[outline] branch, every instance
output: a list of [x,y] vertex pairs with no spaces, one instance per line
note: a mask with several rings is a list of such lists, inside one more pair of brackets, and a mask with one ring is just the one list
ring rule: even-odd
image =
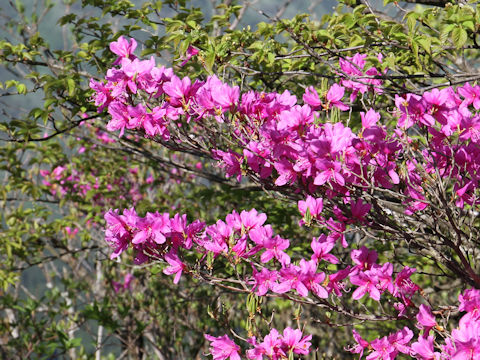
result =
[[89,117],[78,120],[72,121],[72,124],[63,129],[58,130],[52,134],[49,135],[45,137],[39,138],[35,138],[29,137],[26,139],[18,139],[14,138],[10,139],[0,139],[0,141],[13,142],[19,143],[36,142],[40,142],[47,141],[59,135],[67,132],[79,126],[82,122],[101,117],[103,117],[106,115],[98,114],[97,115],[93,115]]

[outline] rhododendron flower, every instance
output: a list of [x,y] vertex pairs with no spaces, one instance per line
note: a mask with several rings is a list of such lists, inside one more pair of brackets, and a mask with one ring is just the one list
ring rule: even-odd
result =
[[419,311],[417,315],[416,314],[416,318],[419,324],[424,330],[424,337],[428,336],[429,331],[437,324],[433,315],[429,307],[423,304],[422,303],[419,307]]
[[297,175],[293,168],[293,165],[288,160],[284,159],[281,160],[274,163],[274,166],[277,171],[279,175],[279,177],[275,180],[275,184],[278,186],[282,186],[287,184],[292,183],[297,180]]
[[[320,298],[328,298],[328,293],[325,288],[321,285],[325,279],[326,275],[322,272],[317,272],[317,261],[313,260],[308,261],[304,259],[301,259],[299,264],[300,268],[300,272],[299,275],[302,280],[302,283],[306,286],[308,290],[312,291],[314,294]],[[300,293],[298,289],[296,290]]]
[[473,88],[468,81],[462,87],[458,87],[457,90],[458,94],[465,98],[464,99],[461,105],[461,106],[466,107],[472,104],[475,109],[478,110],[480,109],[480,86],[476,84]]
[[112,284],[114,288],[115,293],[118,293],[122,291],[129,290],[131,289],[131,284],[134,278],[134,277],[131,273],[127,273],[124,277],[124,278],[123,282],[120,282],[112,281]]
[[389,341],[386,336],[382,338],[373,340],[370,344],[373,350],[366,358],[368,360],[394,360],[399,352],[395,348]]
[[459,300],[460,304],[458,310],[463,311],[470,313],[474,313],[480,317],[480,289],[471,288],[466,290],[461,294],[459,296]]
[[380,299],[380,292],[377,287],[378,281],[379,283],[378,277],[375,272],[371,270],[366,270],[368,271],[360,272],[354,275],[350,275],[350,280],[352,284],[359,286],[353,293],[352,296],[353,299],[358,300],[362,298],[367,292],[371,298],[377,301],[381,300]]
[[231,150],[227,152],[220,150],[213,150],[212,153],[215,159],[221,160],[220,167],[226,169],[226,177],[231,177],[236,176],[237,181],[241,181],[242,177],[241,170],[241,161],[242,157],[237,153]]
[[331,161],[319,159],[317,160],[315,165],[319,171],[313,182],[316,185],[323,185],[328,181],[332,180],[342,186],[345,185],[345,179],[341,173],[342,165],[339,161]]
[[406,354],[410,354],[410,347],[407,345],[413,336],[413,332],[406,327],[397,332],[385,337],[378,339],[373,340],[370,344],[373,350],[373,352],[368,355],[366,359],[369,360],[392,360],[396,358],[399,351]]
[[[243,210],[239,216],[241,226],[236,228],[239,230],[244,230],[248,232],[253,229],[259,227],[263,225],[267,219],[267,215],[263,213],[259,213],[256,209],[252,209],[249,211]],[[228,219],[227,222],[228,224]]]
[[360,334],[354,329],[352,330],[353,336],[354,338],[357,343],[355,346],[346,348],[346,350],[352,353],[355,353],[360,354],[359,359],[363,358],[363,354],[364,350],[368,348],[370,344],[360,336]]
[[336,296],[341,297],[342,295],[342,290],[344,290],[344,286],[346,286],[341,282],[349,276],[351,272],[351,267],[347,265],[347,268],[341,270],[336,273],[328,275],[328,282],[326,286],[326,290],[330,293],[334,292]]
[[114,252],[111,254],[110,259],[113,259],[117,257],[124,251],[127,249],[132,237],[123,218],[118,214],[118,210],[114,210],[110,209],[104,216],[107,226],[105,233],[105,239],[108,245],[114,249]]
[[434,352],[434,348],[433,343],[434,339],[433,336],[428,336],[427,338],[419,337],[417,342],[412,343],[411,348],[412,350],[411,355],[415,357],[420,360],[435,360],[440,359],[440,353]]
[[298,294],[303,297],[306,297],[308,294],[308,289],[304,283],[301,274],[301,270],[299,266],[294,265],[290,264],[279,271],[280,277],[279,283],[273,287],[273,291],[277,293],[284,293],[289,291],[293,289],[297,290]]
[[226,335],[218,337],[215,337],[208,334],[203,335],[207,340],[211,342],[209,351],[212,356],[214,360],[224,360],[228,359],[233,360],[241,360],[239,353],[241,348],[232,340]]
[[339,262],[338,258],[329,253],[333,248],[335,244],[335,240],[332,241],[332,239],[323,234],[318,238],[318,239],[314,237],[311,243],[311,247],[314,253],[312,256],[312,260],[317,261],[324,260],[329,262],[333,264],[338,264]]
[[360,112],[362,127],[364,130],[373,126],[377,123],[380,118],[380,114],[373,110],[374,109],[370,109],[366,112],[368,113]]
[[306,216],[307,210],[307,208],[309,212],[311,217],[315,219],[321,219],[320,215],[323,209],[323,199],[321,198],[315,198],[309,195],[308,195],[306,199],[307,200],[302,200],[298,201],[298,209],[302,216]]
[[405,354],[409,354],[410,352],[410,348],[408,344],[413,337],[413,333],[408,327],[404,327],[404,328],[394,333],[389,335],[387,338],[390,343],[394,346],[396,350]]
[[364,221],[365,216],[367,215],[370,210],[372,206],[368,203],[364,203],[362,199],[357,200],[351,203],[351,210],[352,216],[356,219],[360,221]]
[[112,65],[117,65],[121,63],[122,58],[136,59],[133,54],[137,46],[136,40],[132,38],[128,41],[121,36],[115,42],[111,42],[109,46],[110,50],[114,53],[119,56]]
[[190,96],[190,95],[194,94],[201,84],[197,83],[192,84],[190,78],[186,77],[182,79],[179,78],[174,74],[169,81],[163,84],[163,90],[169,97],[168,101],[172,106],[177,107],[181,107],[187,104],[187,100]]
[[277,271],[271,271],[263,267],[259,273],[254,266],[253,269],[253,281],[254,285],[252,289],[257,296],[261,296],[265,295],[268,291],[273,289],[277,283],[278,273]]
[[319,108],[322,104],[320,100],[319,96],[317,92],[313,86],[310,86],[305,89],[305,93],[303,97],[304,102],[311,106],[315,109]]
[[336,107],[342,111],[346,111],[350,108],[342,102],[340,101],[343,97],[345,92],[345,89],[337,84],[333,84],[327,93],[327,102],[326,106],[328,110],[330,105]]
[[186,266],[174,252],[170,252],[165,255],[165,259],[168,263],[171,266],[169,266],[163,270],[163,273],[169,275],[176,274],[173,282],[176,284],[179,282],[182,272],[182,271],[186,269]]
[[353,268],[356,270],[361,270],[359,269],[367,270],[371,268],[373,264],[375,264],[378,258],[378,253],[374,250],[369,250],[367,247],[363,246],[359,249],[353,249],[350,254],[352,261],[357,265]]
[[452,357],[452,360],[461,360],[465,359],[472,360],[476,360],[480,359],[480,319],[474,320],[468,316],[464,316],[460,321],[459,328],[453,329],[451,333],[453,341],[455,345],[455,351]]
[[303,337],[302,331],[299,329],[293,329],[289,327],[284,329],[282,338],[283,344],[287,349],[287,352],[291,351],[296,354],[308,355],[309,349],[312,344],[308,341],[312,339],[312,335],[310,335]]
[[286,239],[284,239],[277,235],[276,237],[265,239],[262,245],[266,251],[261,254],[260,260],[264,263],[268,262],[274,258],[278,260],[282,266],[286,266],[286,265],[290,264],[290,257],[283,251],[289,247],[290,242]]
[[199,50],[194,47],[190,45],[189,45],[187,49],[186,53],[181,64],[180,63],[180,67],[183,67],[191,58],[199,53]]
[[73,229],[67,226],[66,228],[65,226],[65,230],[67,234],[70,238],[74,238],[77,233],[78,233],[79,229],[77,228],[73,228]]
[[286,354],[282,348],[282,341],[281,337],[276,329],[272,329],[269,334],[264,337],[264,341],[261,343],[257,343],[252,341],[255,348],[247,351],[247,358],[253,360],[262,360],[264,355],[273,360],[279,360],[285,358]]
[[416,292],[420,290],[420,287],[413,282],[410,278],[412,274],[416,271],[416,269],[405,266],[402,270],[397,276],[394,282],[394,290],[391,294],[400,298],[404,301],[408,301],[411,296]]
[[278,330],[272,329],[269,334],[265,337],[263,342],[259,343],[257,342],[255,337],[249,339],[249,343],[253,345],[254,349],[247,350],[247,358],[253,360],[263,360],[265,355],[268,359],[275,360],[287,359],[292,354],[298,354],[305,355],[309,354],[311,343],[309,342],[313,336],[310,335],[303,337],[302,331],[298,329],[293,329],[288,327],[283,331],[283,335],[279,334]]

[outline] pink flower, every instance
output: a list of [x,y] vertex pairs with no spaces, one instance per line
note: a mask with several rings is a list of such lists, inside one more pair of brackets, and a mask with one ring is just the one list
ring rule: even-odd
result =
[[464,99],[461,105],[462,106],[468,106],[472,104],[473,104],[473,106],[476,110],[480,109],[480,86],[476,84],[473,88],[468,82],[466,83],[465,83],[463,87],[458,87],[457,90],[458,94],[465,98]]
[[303,95],[303,99],[305,103],[309,105],[315,109],[319,108],[322,104],[320,100],[319,96],[317,92],[313,86],[309,86],[305,91],[305,94]]
[[323,185],[331,180],[342,186],[345,185],[345,179],[342,173],[342,164],[337,161],[331,161],[323,159],[316,160],[315,166],[317,167],[318,171],[313,183],[316,185]]
[[429,307],[423,304],[422,303],[419,307],[419,311],[417,315],[416,314],[416,318],[418,322],[421,326],[419,327],[424,329],[424,337],[426,337],[431,329],[437,324],[433,315]]
[[341,111],[345,111],[349,110],[349,107],[342,102],[340,101],[343,97],[345,92],[345,88],[335,83],[332,86],[327,93],[327,106],[326,104],[327,110],[330,106],[330,105],[334,106],[341,110]]
[[374,109],[369,109],[367,113],[362,112],[360,113],[362,125],[362,128],[365,129],[369,128],[373,126],[377,123],[380,118],[380,114],[373,110]]
[[178,107],[184,104],[187,97],[191,89],[191,82],[190,78],[186,77],[180,79],[175,75],[173,75],[169,82],[163,83],[163,89],[165,93],[169,96],[169,101],[173,106]]
[[302,338],[302,332],[299,328],[295,330],[289,327],[287,327],[283,332],[282,341],[283,339],[283,345],[286,349],[287,354],[290,351],[296,354],[308,355],[311,344],[309,341],[312,337],[312,335],[309,335]]
[[[240,226],[239,230],[243,228],[244,230],[248,232],[253,229],[257,228],[263,225],[267,219],[267,215],[263,213],[258,213],[257,209],[252,209],[249,211],[243,210],[240,214],[241,228]],[[227,222],[228,224],[228,219]]]
[[269,360],[279,360],[288,358],[289,355],[296,354],[305,355],[309,354],[309,349],[311,345],[309,341],[313,337],[310,335],[303,337],[302,331],[298,329],[295,330],[289,327],[283,330],[283,335],[280,335],[276,329],[272,329],[269,334],[265,337],[263,342],[257,343],[255,336],[249,339],[249,343],[255,347],[247,351],[247,358],[253,360],[263,360],[265,355]]
[[74,238],[77,233],[78,233],[79,229],[77,228],[73,228],[73,229],[67,226],[66,228],[65,226],[65,230],[67,234],[70,238]]
[[137,46],[137,42],[133,38],[129,41],[120,36],[116,42],[110,43],[110,50],[114,53],[119,56],[112,65],[117,65],[121,62],[122,58],[126,58],[135,59],[135,57],[133,54]]
[[355,275],[350,275],[350,280],[353,285],[360,286],[353,292],[352,297],[353,299],[358,300],[362,298],[367,292],[371,298],[377,301],[381,300],[380,299],[380,292],[377,287],[378,281],[378,277],[372,270],[368,270],[364,272],[360,272]]
[[268,238],[263,242],[263,246],[266,250],[261,256],[261,262],[266,263],[274,258],[278,260],[282,266],[286,266],[286,265],[290,264],[290,257],[283,251],[289,247],[290,242],[286,239],[284,239],[277,235],[273,238]]
[[395,348],[386,337],[380,339],[376,339],[371,342],[371,346],[374,351],[368,355],[366,359],[369,360],[394,360],[399,352]]
[[346,268],[341,270],[336,273],[332,274],[329,275],[328,279],[328,283],[326,286],[326,290],[330,293],[334,292],[336,296],[341,297],[342,295],[341,289],[342,290],[343,290],[345,285],[342,282],[342,280],[346,279],[349,275],[351,271],[351,267],[349,266]]
[[233,360],[242,360],[239,354],[240,348],[237,344],[226,335],[218,337],[215,337],[208,334],[204,334],[204,336],[207,340],[211,342],[209,352],[213,356],[213,360],[224,360],[228,359]]
[[236,176],[237,181],[241,181],[242,177],[241,170],[241,163],[242,157],[237,153],[231,150],[227,152],[220,150],[212,150],[212,153],[215,159],[221,160],[219,167],[226,169],[226,177],[228,178],[234,176]]
[[352,330],[353,336],[354,338],[357,343],[357,345],[344,349],[352,353],[356,353],[360,354],[359,359],[363,358],[363,354],[364,350],[368,348],[370,344],[360,336],[360,334],[354,329]]
[[411,355],[415,357],[420,360],[434,360],[440,358],[440,354],[434,351],[433,340],[433,336],[428,336],[427,338],[419,337],[417,342],[412,343],[411,348]]
[[279,175],[279,176],[275,181],[275,185],[280,186],[295,182],[297,178],[297,174],[293,168],[292,162],[291,164],[287,159],[282,159],[276,162],[275,161],[274,166],[277,171]]
[[254,285],[252,289],[257,296],[262,296],[266,294],[270,290],[272,290],[277,283],[276,283],[278,276],[277,271],[271,271],[263,267],[259,273],[253,266],[253,281]]
[[371,268],[374,263],[376,263],[378,256],[377,252],[374,250],[369,250],[367,247],[363,246],[359,249],[352,250],[350,255],[352,259],[352,261],[356,264],[355,269],[360,269],[367,270]]
[[480,359],[480,319],[474,320],[468,316],[464,316],[460,321],[459,327],[457,329],[453,329],[451,333],[456,350],[452,356],[452,360],[476,360]]
[[405,354],[409,354],[411,350],[408,344],[413,337],[413,333],[408,327],[404,327],[404,328],[400,330],[395,333],[389,335],[387,339],[395,348],[397,350]]
[[323,199],[321,198],[313,198],[312,196],[308,195],[305,201],[301,199],[298,203],[298,208],[301,215],[305,217],[305,216],[308,210],[310,214],[310,216],[314,219],[321,219],[320,215],[323,209]]
[[416,291],[420,290],[420,287],[413,282],[410,278],[411,276],[416,270],[415,268],[410,268],[406,265],[402,270],[397,276],[394,282],[394,289],[391,295],[401,298],[405,302],[410,303],[410,299]]
[[335,240],[332,241],[332,239],[323,234],[318,238],[313,238],[311,243],[311,247],[314,253],[312,256],[312,260],[317,261],[324,260],[329,262],[333,264],[338,264],[340,260],[333,255],[329,253],[333,248],[335,244]]
[[171,266],[169,266],[163,270],[163,273],[169,275],[176,274],[173,282],[176,284],[179,282],[181,275],[183,270],[186,269],[186,265],[181,261],[177,254],[170,252],[165,255],[165,259],[168,263]]
[[459,300],[460,304],[459,307],[459,311],[472,312],[476,312],[480,317],[480,289],[471,288],[466,290],[461,294],[459,296]]
[[105,239],[108,245],[114,249],[114,252],[111,254],[110,259],[113,259],[119,256],[122,252],[126,250],[132,238],[132,236],[129,230],[130,226],[127,223],[125,216],[121,216],[118,214],[118,210],[114,210],[110,209],[104,216],[107,226],[105,233]]
[[212,252],[217,255],[223,252],[226,253],[228,252],[228,247],[227,243],[233,233],[232,227],[228,225],[224,222],[222,220],[218,220],[216,224],[206,227],[206,234],[209,236],[211,240],[208,240],[208,238],[202,240],[202,246],[207,250]]
[[277,293],[284,293],[289,291],[293,289],[297,290],[298,294],[303,297],[306,297],[308,294],[308,289],[303,281],[301,270],[299,266],[293,265],[291,264],[280,270],[280,283],[274,286],[272,290]]
[[251,339],[251,343],[256,347],[247,351],[247,358],[253,360],[262,360],[264,354],[268,358],[274,360],[279,360],[285,358],[286,354],[282,348],[282,341],[281,337],[276,329],[272,329],[269,334],[264,337],[264,341],[261,343],[257,343],[255,338]]
[[362,199],[358,199],[357,201],[351,202],[351,210],[352,216],[356,219],[360,221],[364,221],[365,216],[367,215],[371,208],[371,205],[367,203],[364,203]]
[[113,285],[115,293],[118,293],[122,291],[129,290],[131,289],[131,284],[134,277],[131,273],[127,273],[124,277],[124,279],[123,283],[121,282],[112,281],[112,285]]
[[326,277],[325,272],[317,272],[317,263],[313,260],[307,261],[304,259],[300,259],[300,266],[302,282],[306,285],[307,289],[313,292],[317,297],[322,298],[328,298],[328,293],[326,289],[321,285]]
[[186,53],[181,64],[180,63],[180,67],[183,67],[191,58],[199,53],[199,50],[194,47],[190,45],[189,45],[187,49]]

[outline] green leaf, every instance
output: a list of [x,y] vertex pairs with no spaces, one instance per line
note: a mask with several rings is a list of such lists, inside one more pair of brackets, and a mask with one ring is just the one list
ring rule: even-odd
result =
[[452,32],[452,40],[454,44],[457,48],[458,49],[465,45],[466,41],[467,41],[468,37],[466,30],[461,27],[456,27]]
[[472,20],[467,20],[462,23],[463,27],[464,27],[473,32],[475,31],[475,29],[474,24]]
[[411,13],[407,14],[407,26],[410,33],[414,32],[415,27],[417,20],[418,14],[413,12],[409,12]]
[[421,46],[427,53],[431,55],[431,39],[429,38],[422,37],[417,39],[418,42]]
[[18,84],[16,87],[19,94],[26,94],[27,92],[27,88],[25,84]]
[[73,96],[73,95],[75,91],[75,83],[74,79],[70,78],[68,78],[67,81],[68,92],[69,96]]
[[205,66],[206,70],[210,73],[212,73],[213,66],[215,62],[216,55],[214,50],[209,50],[205,57]]

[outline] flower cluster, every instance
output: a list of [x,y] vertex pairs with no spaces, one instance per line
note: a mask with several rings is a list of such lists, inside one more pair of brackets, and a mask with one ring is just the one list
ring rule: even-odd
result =
[[[264,337],[263,342],[258,343],[255,337],[250,338],[248,342],[255,347],[246,351],[246,358],[253,360],[261,360],[265,358],[276,360],[286,359],[291,354],[305,355],[309,354],[311,344],[310,342],[312,335],[303,336],[302,331],[298,329],[295,330],[289,327],[284,329],[282,336],[276,329],[272,329],[269,334]],[[216,337],[206,334],[205,338],[211,342],[210,348],[210,352],[214,360],[240,360],[240,347],[226,335],[220,337]]]
[[185,215],[176,214],[172,219],[168,213],[147,213],[145,217],[139,217],[133,207],[120,215],[117,210],[110,210],[104,215],[107,223],[106,241],[113,250],[111,258],[115,258],[131,246],[135,251],[135,262],[139,264],[149,260],[165,260],[170,266],[164,272],[168,274],[176,274],[175,283],[179,281],[180,275],[187,265],[180,260],[180,249],[195,251],[201,254],[211,252],[214,257],[223,256],[228,260],[236,261],[241,260],[248,261],[260,253],[259,259],[262,264],[270,264],[270,268],[265,265],[259,270],[252,264],[252,276],[248,281],[256,295],[262,296],[271,291],[278,294],[294,291],[301,297],[307,297],[310,292],[321,298],[327,298],[330,292],[340,297],[344,288],[342,281],[349,277],[351,284],[358,286],[351,296],[357,300],[367,294],[373,299],[379,301],[381,294],[387,291],[400,300],[403,306],[411,306],[411,296],[420,289],[409,279],[415,270],[405,267],[393,278],[393,264],[387,262],[382,265],[376,264],[378,253],[365,247],[350,251],[353,265],[329,275],[317,268],[322,260],[337,265],[338,259],[330,253],[340,234],[333,232],[330,236],[323,235],[313,239],[311,246],[313,253],[309,259],[302,258],[298,260],[298,265],[293,264],[286,251],[290,245],[290,241],[274,234],[271,225],[264,225],[267,216],[254,210],[238,212],[234,211],[223,220],[218,220],[216,224],[205,226],[204,222],[196,220],[189,225]]
[[[460,208],[480,203],[477,195],[480,167],[480,119],[479,86],[472,87],[469,83],[457,88],[435,89],[422,95],[409,94],[396,97],[394,113],[397,126],[392,131],[382,124],[382,115],[373,108],[360,113],[358,130],[337,122],[320,122],[334,112],[351,110],[343,97],[350,91],[350,102],[369,91],[381,93],[380,71],[373,67],[365,70],[365,56],[359,54],[340,60],[339,72],[347,76],[320,96],[313,86],[306,88],[302,105],[295,96],[286,91],[280,94],[251,91],[241,94],[238,87],[226,84],[213,75],[202,81],[176,77],[172,69],[155,66],[155,59],[140,60],[133,55],[136,43],[121,38],[110,47],[119,56],[114,67],[107,72],[106,82],[90,81],[95,93],[93,98],[100,111],[107,108],[111,118],[106,128],[111,131],[139,130],[146,136],[176,141],[175,129],[230,125],[234,145],[229,148],[208,147],[203,149],[219,162],[226,175],[240,180],[247,170],[259,181],[270,182],[279,187],[290,186],[307,197],[297,204],[303,218],[299,225],[320,224],[325,233],[312,239],[310,258],[295,257],[289,249],[291,241],[275,234],[272,227],[266,223],[267,216],[254,210],[229,213],[225,219],[208,226],[199,219],[189,224],[184,215],[149,213],[140,218],[134,210],[111,210],[105,215],[107,243],[113,248],[113,259],[131,246],[134,250],[136,264],[158,259],[167,263],[164,273],[175,276],[174,283],[179,283],[182,273],[193,271],[184,256],[189,252],[224,258],[233,265],[244,262],[253,270],[243,280],[257,296],[287,294],[297,299],[310,297],[324,299],[351,294],[352,299],[359,300],[367,296],[377,302],[384,296],[392,297],[399,317],[406,317],[417,309],[417,327],[424,331],[413,344],[414,333],[408,326],[390,335],[368,342],[353,332],[358,344],[350,350],[361,355],[368,349],[367,359],[394,359],[400,352],[421,359],[480,359],[478,289],[467,290],[461,297],[459,310],[467,312],[444,345],[435,345],[441,353],[435,351],[432,330],[440,331],[430,308],[415,304],[414,297],[422,289],[410,279],[416,270],[407,266],[395,268],[391,262],[378,263],[378,252],[364,247],[348,249],[352,263],[346,266],[331,252],[339,242],[344,249],[350,248],[345,233],[351,225],[368,225],[372,223],[370,189],[393,190],[401,199],[405,215],[419,213],[429,207],[431,190],[438,178],[448,182],[450,201]],[[290,354],[308,354],[311,336],[303,337],[301,330],[286,328],[282,336],[275,328],[260,343],[250,340],[254,348],[247,351],[248,359],[281,359]],[[218,338],[206,335],[211,344],[210,352],[215,359],[239,359],[240,347],[225,335]],[[327,264],[334,264],[337,270],[326,272]],[[413,134],[423,134],[430,141],[423,141]]]
[[[123,176],[114,178],[108,175],[108,184],[103,184],[99,175],[93,170],[88,174],[79,170],[72,164],[57,166],[51,170],[40,170],[40,174],[43,178],[42,182],[49,190],[52,195],[58,198],[62,198],[69,194],[75,194],[85,198],[88,194],[92,203],[104,207],[111,206],[119,200],[125,200],[135,205],[145,197],[140,188],[141,182],[138,181],[138,169],[133,167]],[[105,186],[107,191],[114,191],[119,194],[114,199],[110,199],[104,196],[102,192],[102,186]],[[153,181],[153,177],[149,176],[143,181],[147,184]]]
[[418,327],[423,330],[423,334],[419,335],[415,342],[411,342],[414,336],[413,332],[407,327],[397,332],[370,342],[365,340],[354,330],[354,337],[358,344],[349,349],[352,353],[359,353],[361,358],[365,349],[371,350],[370,354],[365,359],[370,360],[393,359],[401,352],[420,360],[461,360],[471,360],[480,359],[480,289],[468,289],[458,296],[460,303],[458,310],[467,313],[460,319],[459,326],[451,331],[451,337],[447,337],[439,347],[440,352],[434,350],[435,334],[446,331],[436,321],[429,306],[420,305],[416,318]]
[[[477,174],[480,165],[478,128],[480,117],[470,110],[479,106],[475,100],[480,87],[467,84],[458,88],[435,89],[420,96],[412,94],[396,97],[397,126],[392,133],[380,124],[382,116],[373,109],[361,113],[362,127],[357,133],[341,123],[321,123],[317,120],[323,116],[318,110],[327,111],[333,107],[344,111],[350,109],[342,100],[346,91],[350,91],[352,100],[369,90],[380,92],[381,80],[371,77],[381,73],[375,67],[364,71],[365,56],[360,54],[341,60],[340,67],[347,75],[360,77],[358,81],[346,80],[332,86],[322,99],[313,87],[308,87],[303,97],[304,105],[298,104],[297,98],[286,91],[281,94],[250,91],[240,95],[239,88],[222,82],[213,74],[203,81],[177,77],[171,68],[155,67],[155,59],[140,60],[132,55],[135,44],[121,38],[112,45],[112,50],[120,57],[117,61],[119,68],[112,68],[107,72],[106,83],[91,81],[91,86],[95,91],[94,100],[100,111],[107,106],[111,119],[106,127],[111,131],[120,130],[120,136],[127,129],[143,130],[147,136],[171,139],[170,126],[180,126],[193,120],[198,126],[211,117],[220,123],[227,122],[231,124],[241,152],[234,149],[209,149],[213,158],[220,160],[227,176],[241,179],[243,166],[248,168],[262,179],[273,177],[276,186],[294,185],[306,189],[311,193],[322,193],[329,198],[337,197],[350,198],[354,189],[367,189],[370,185],[387,189],[398,188],[409,213],[425,209],[428,205],[428,187],[437,175],[454,181],[453,194],[458,207],[478,202],[475,192],[478,186]],[[415,125],[432,138],[420,151],[409,152],[418,141],[410,136],[409,128]],[[151,106],[137,99],[144,94],[158,106]],[[399,162],[408,152],[411,156]]]

